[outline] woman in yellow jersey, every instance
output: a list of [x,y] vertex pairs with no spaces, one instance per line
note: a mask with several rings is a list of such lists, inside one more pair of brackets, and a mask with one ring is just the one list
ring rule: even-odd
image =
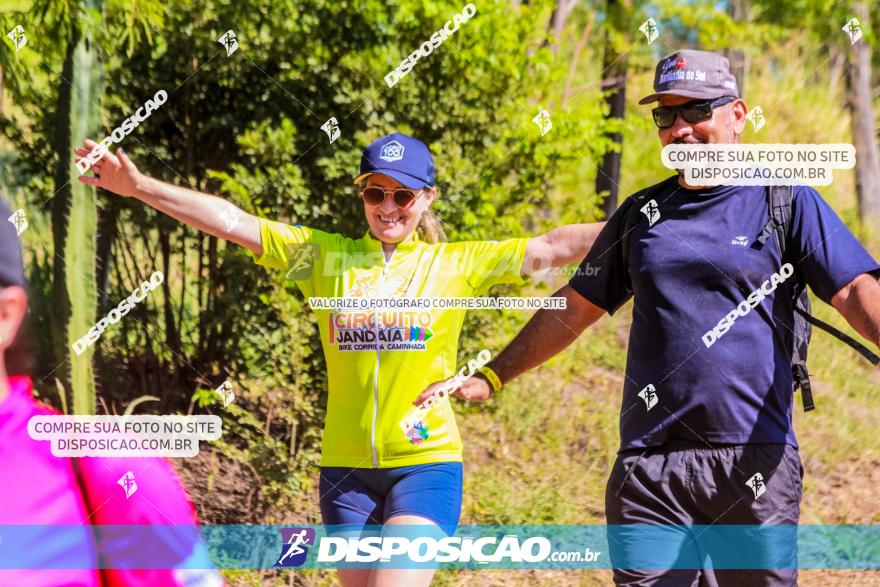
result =
[[[257,263],[282,272],[295,281],[319,317],[320,333],[328,370],[328,401],[323,439],[320,486],[322,518],[326,525],[358,531],[369,525],[430,524],[452,534],[460,515],[462,484],[462,444],[449,400],[443,395],[428,409],[413,410],[413,398],[432,382],[443,380],[460,371],[456,366],[458,340],[466,310],[451,300],[481,296],[494,284],[522,282],[529,275],[544,268],[582,261],[603,223],[567,225],[537,237],[492,241],[444,242],[443,232],[429,208],[436,196],[433,159],[425,144],[396,132],[372,142],[363,153],[358,183],[368,229],[359,239],[259,218],[237,209],[239,222],[229,231],[224,219],[231,204],[220,198],[164,183],[141,174],[123,152],[107,153],[91,167],[94,177],[80,176],[82,182],[137,199],[197,229],[249,248]],[[428,585],[434,573],[431,569],[339,569],[343,585]],[[84,159],[97,144],[87,139],[76,155]],[[477,376],[492,378],[492,373],[477,372]]]

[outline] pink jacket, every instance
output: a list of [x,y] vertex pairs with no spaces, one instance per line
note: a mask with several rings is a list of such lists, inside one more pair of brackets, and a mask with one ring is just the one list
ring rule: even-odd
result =
[[[58,413],[34,401],[30,378],[10,377],[11,394],[0,403],[0,585],[93,587],[145,585],[160,587],[179,587],[185,585],[223,585],[216,571],[178,568],[196,557],[203,561],[206,552],[198,534],[195,510],[183,486],[168,462],[160,458],[77,458],[80,473],[78,482],[71,459],[52,456],[49,442],[30,439],[27,430],[28,421],[32,416]],[[3,540],[3,525],[31,525],[30,530],[16,530],[11,538],[15,555],[9,552],[10,543]],[[128,498],[118,481],[130,470],[138,487]],[[138,566],[163,568],[94,570],[100,566]],[[122,528],[98,528],[109,525],[144,526],[143,532]],[[29,567],[21,570],[7,568],[15,565]],[[56,532],[52,526],[65,526]],[[8,557],[16,556],[12,566]],[[80,486],[88,496],[84,500]]]

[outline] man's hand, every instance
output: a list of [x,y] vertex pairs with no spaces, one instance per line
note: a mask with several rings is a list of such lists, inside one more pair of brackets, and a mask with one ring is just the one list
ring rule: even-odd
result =
[[[465,400],[482,402],[490,399],[493,393],[492,387],[484,377],[476,374],[468,379],[450,394]],[[436,382],[428,386],[424,392],[412,403],[417,406],[421,406],[429,397],[433,396],[437,399],[440,398],[440,391],[445,387],[450,385],[450,382],[455,378],[451,378],[447,380]]]

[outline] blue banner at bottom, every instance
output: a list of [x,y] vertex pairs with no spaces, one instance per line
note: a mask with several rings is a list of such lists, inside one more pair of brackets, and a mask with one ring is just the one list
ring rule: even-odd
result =
[[553,525],[461,526],[449,537],[436,526],[394,526],[357,528],[333,526],[251,525],[157,526],[33,526],[0,526],[0,569],[80,569],[85,568],[152,569],[206,568],[241,569],[422,568],[459,569],[701,569],[880,569],[880,525],[724,525],[690,526],[624,525]]

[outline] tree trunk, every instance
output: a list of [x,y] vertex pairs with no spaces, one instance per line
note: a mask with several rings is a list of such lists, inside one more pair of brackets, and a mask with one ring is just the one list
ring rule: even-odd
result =
[[550,47],[554,54],[558,48],[558,42],[566,22],[573,9],[577,4],[577,0],[557,0],[555,7],[548,24],[548,34],[543,43],[543,47]]
[[[746,82],[748,73],[749,63],[748,58],[744,52],[736,49],[726,49],[723,54],[729,61],[731,73],[735,76],[740,97],[746,96]],[[729,0],[727,10],[729,16],[736,22],[748,22],[748,0]]]
[[561,104],[564,107],[571,94],[571,89],[572,81],[576,72],[581,53],[588,39],[595,20],[595,11],[591,11],[588,20],[576,45],[570,66],[562,99]]
[[[621,21],[620,13],[621,8],[617,0],[608,0],[608,17],[603,60],[602,88],[608,112],[605,118],[606,122],[616,119],[621,123],[625,114],[625,92],[627,72],[627,59],[625,54],[620,54],[615,44],[616,27]],[[596,193],[608,192],[608,197],[604,200],[603,209],[607,219],[618,206],[620,167],[622,153],[622,134],[617,132],[607,134],[619,148],[614,151],[609,151],[604,154],[602,163],[597,170]]]
[[[856,162],[855,169],[859,216],[862,221],[875,226],[880,225],[880,151],[878,153],[877,134],[872,107],[870,74],[871,70],[871,48],[864,37],[853,46],[852,60],[849,70],[849,97],[853,142],[856,152]],[[853,4],[853,12],[860,22],[863,29],[869,29],[868,13],[864,3]]]

